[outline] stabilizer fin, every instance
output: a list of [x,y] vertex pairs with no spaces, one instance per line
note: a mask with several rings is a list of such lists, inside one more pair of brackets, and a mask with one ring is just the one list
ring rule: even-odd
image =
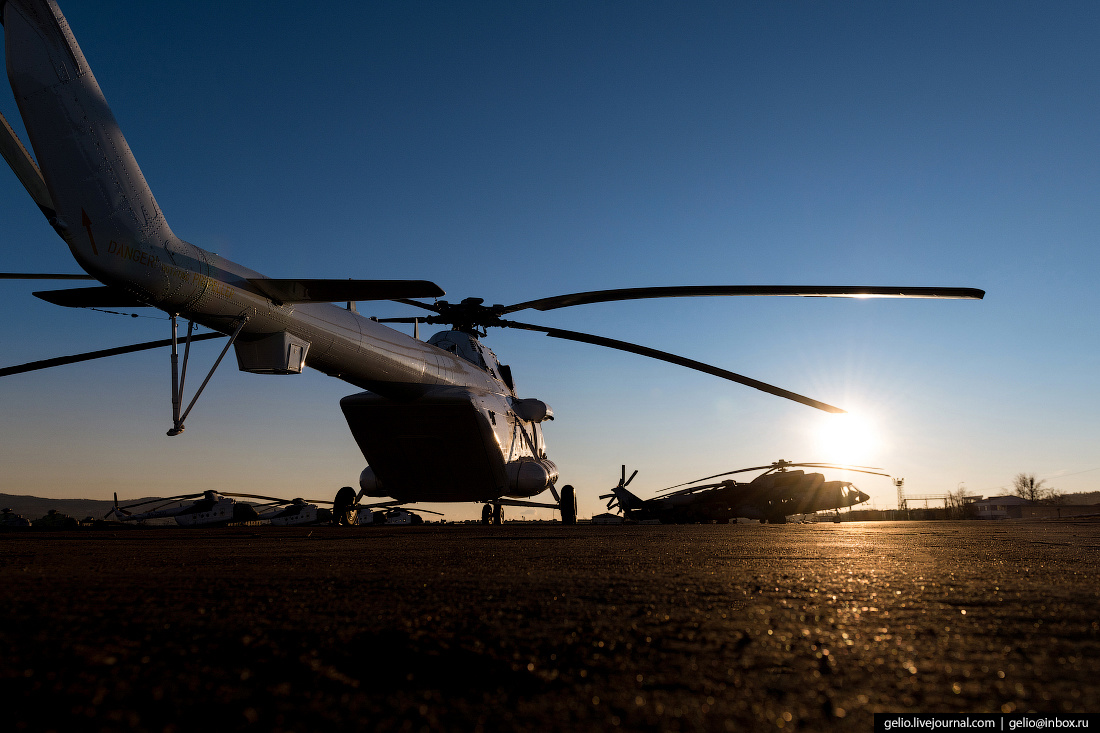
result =
[[108,286],[42,291],[33,292],[33,295],[47,302],[60,306],[78,308],[136,308],[148,306],[123,290]]
[[0,113],[0,153],[38,206],[49,219],[56,215],[55,208],[40,170],[16,133],[4,116]]

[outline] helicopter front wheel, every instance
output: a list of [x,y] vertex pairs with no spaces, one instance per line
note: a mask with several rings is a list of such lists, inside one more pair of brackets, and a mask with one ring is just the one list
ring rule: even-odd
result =
[[353,509],[356,499],[356,494],[353,488],[349,487],[343,487],[338,492],[333,502],[332,513],[332,522],[336,525],[347,526],[356,523],[357,515],[357,510]]
[[559,504],[563,525],[575,525],[577,520],[577,505],[575,488],[570,485],[567,485],[562,488]]

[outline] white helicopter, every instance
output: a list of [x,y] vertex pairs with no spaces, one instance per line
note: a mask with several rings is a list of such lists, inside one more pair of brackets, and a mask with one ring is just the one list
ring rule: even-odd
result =
[[275,526],[299,526],[332,523],[332,514],[330,509],[318,507],[317,504],[331,504],[331,501],[315,500],[307,500],[300,498],[288,500],[264,496],[244,494],[229,494],[233,496],[251,498],[263,500],[262,504],[253,505],[253,509],[257,512],[257,519]]
[[[111,518],[124,522],[144,522],[151,519],[173,518],[180,527],[212,527],[223,526],[232,522],[256,521],[260,517],[253,506],[236,501],[231,497],[209,490],[203,492],[170,497],[152,498],[123,506],[119,505],[117,492],[114,496],[114,507],[104,515],[104,519]],[[155,503],[161,504],[150,510],[135,513],[129,510]],[[188,504],[180,503],[191,499],[196,499]]]
[[[542,426],[554,413],[542,400],[518,397],[512,374],[480,340],[489,327],[515,328],[635,353],[713,375],[830,412],[844,412],[832,405],[701,362],[615,339],[504,319],[511,314],[530,309],[542,311],[597,302],[661,297],[777,295],[792,296],[982,298],[983,291],[967,288],[808,286],[699,286],[639,288],[585,292],[488,307],[482,299],[424,302],[445,293],[430,281],[272,279],[180,239],[169,227],[63,15],[52,0],[7,0],[2,6],[8,77],[33,150],[33,158],[5,120],[0,135],[0,151],[86,275],[4,274],[9,279],[97,279],[99,286],[34,293],[48,302],[69,307],[154,307],[171,316],[171,338],[0,369],[3,376],[152,348],[171,347],[173,417],[169,436],[179,435],[202,390],[231,346],[241,370],[258,374],[298,374],[307,365],[366,391],[341,399],[343,414],[368,464],[360,476],[360,490],[341,489],[332,509],[336,522],[352,522],[359,498],[390,497],[398,502],[484,502],[483,520],[500,523],[503,505],[557,508],[565,524],[576,521],[576,496],[570,485],[557,492],[558,469],[548,456]],[[224,336],[230,337],[209,374],[185,408],[182,397],[191,342]],[[428,311],[426,318],[369,319],[357,313],[355,301],[392,300]],[[382,324],[419,321],[451,327],[423,342]],[[180,316],[189,322],[179,366],[177,320]],[[525,501],[548,490],[554,495],[554,504]],[[195,323],[218,333],[195,335]]]

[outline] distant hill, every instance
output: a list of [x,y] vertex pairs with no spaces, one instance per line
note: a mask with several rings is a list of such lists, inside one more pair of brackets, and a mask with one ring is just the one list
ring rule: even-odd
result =
[[[0,494],[0,508],[7,508],[29,520],[35,520],[47,514],[50,508],[81,521],[89,516],[95,519],[102,519],[113,507],[113,500],[73,499],[53,499],[22,495]],[[134,503],[142,499],[128,500],[124,503]]]
[[1078,506],[1100,504],[1100,491],[1094,491],[1088,492],[1064,494],[1060,495],[1060,503],[1071,505],[1080,505]]
[[[114,500],[72,499],[54,499],[23,495],[15,495],[0,493],[0,508],[7,508],[29,520],[33,520],[43,517],[52,509],[82,522],[85,518],[102,519],[113,508]],[[164,505],[163,499],[154,497],[120,499],[120,505],[125,506],[151,500],[158,502],[134,509],[135,512],[148,510]],[[166,506],[188,504],[194,500],[172,502]],[[256,501],[243,501],[243,503],[256,505]],[[155,523],[161,520],[149,520]],[[173,523],[169,518],[166,523]]]

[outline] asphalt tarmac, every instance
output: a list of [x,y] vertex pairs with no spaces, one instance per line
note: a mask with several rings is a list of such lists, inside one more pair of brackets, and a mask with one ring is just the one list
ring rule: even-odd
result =
[[873,712],[1099,712],[1100,701],[1100,523],[1008,521],[789,525],[611,526],[532,525],[282,529],[269,527],[0,534],[0,683],[7,699],[0,722],[7,730],[489,730],[872,730]]

